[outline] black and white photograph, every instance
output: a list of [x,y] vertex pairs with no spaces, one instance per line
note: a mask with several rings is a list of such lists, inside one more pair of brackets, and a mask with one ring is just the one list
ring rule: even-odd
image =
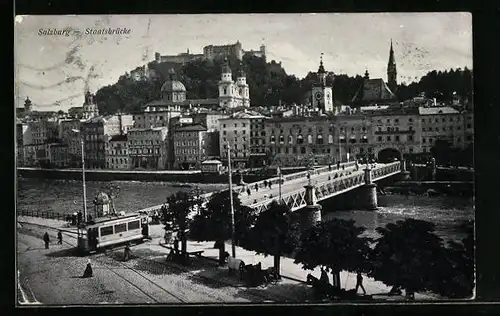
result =
[[464,12],[433,13],[190,14],[94,15],[17,15],[14,22],[15,186],[16,307],[172,305],[389,303],[465,301],[475,299],[474,113],[472,31],[472,14]]

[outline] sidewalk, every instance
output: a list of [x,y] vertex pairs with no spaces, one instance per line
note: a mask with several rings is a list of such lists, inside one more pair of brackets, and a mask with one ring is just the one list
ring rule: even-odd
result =
[[[307,276],[309,273],[319,279],[321,273],[319,267],[312,271],[302,269],[302,266],[294,263],[294,259],[285,257],[281,257],[280,264],[280,274],[286,279],[305,283]],[[404,300],[403,296],[396,296],[390,297],[386,295],[391,288],[381,282],[368,277],[364,276],[363,284],[368,295],[375,295],[387,300]],[[237,246],[236,249],[236,257],[243,260],[245,264],[257,264],[261,261],[263,270],[273,266],[273,256],[268,256],[260,255]],[[188,241],[187,246],[188,251],[203,251],[202,257],[208,258],[214,260],[218,260],[219,250],[213,248],[214,242],[204,242]],[[341,286],[346,290],[355,288],[356,282],[356,274],[345,271],[341,271]],[[151,227],[152,244],[164,243],[163,236],[163,225],[156,225]],[[428,294],[415,293],[415,300],[435,300],[439,298]],[[231,243],[226,241],[226,251],[231,254]],[[330,283],[332,277],[329,273]]]

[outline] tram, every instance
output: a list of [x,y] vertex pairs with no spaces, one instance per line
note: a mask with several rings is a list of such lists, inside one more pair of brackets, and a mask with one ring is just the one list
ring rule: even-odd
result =
[[119,216],[107,216],[98,218],[94,221],[89,223],[83,228],[78,228],[78,250],[84,254],[94,253],[103,248],[134,241],[141,242],[145,239],[149,239],[149,226],[147,216],[136,213]]

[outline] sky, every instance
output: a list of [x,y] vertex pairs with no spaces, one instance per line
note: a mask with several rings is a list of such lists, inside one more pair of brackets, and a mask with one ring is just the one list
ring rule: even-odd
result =
[[[371,78],[387,78],[386,72],[391,38],[393,43],[398,73],[398,82],[411,83],[430,71],[462,67],[472,68],[472,19],[470,13],[329,13],[309,14],[223,14],[177,15],[119,15],[15,16],[15,106],[22,106],[27,96],[32,100],[35,110],[66,110],[73,106],[82,106],[84,98],[83,92],[87,89],[94,93],[101,87],[115,83],[119,76],[154,59],[155,51],[165,55],[175,55],[183,52],[202,53],[204,46],[230,44],[240,41],[244,50],[257,50],[261,44],[266,45],[268,61],[275,60],[281,62],[287,73],[302,78],[310,71],[317,71],[322,52],[325,69],[337,74],[362,75],[368,69]],[[85,28],[97,29],[108,28],[128,28],[131,33],[124,35],[85,35]],[[69,35],[39,35],[39,29],[70,29]]]

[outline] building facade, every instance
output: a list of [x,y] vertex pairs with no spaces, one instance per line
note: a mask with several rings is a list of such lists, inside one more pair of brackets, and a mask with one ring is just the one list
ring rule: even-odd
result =
[[128,149],[128,139],[126,134],[119,135],[109,136],[105,145],[106,151],[106,168],[110,169],[125,170],[130,169],[130,159]]
[[168,158],[167,156],[168,140],[167,136],[168,132],[168,127],[154,127],[150,128],[133,128],[128,130],[127,137],[131,168],[138,169],[163,170],[168,168]]
[[207,159],[206,141],[207,131],[206,127],[200,124],[190,124],[186,125],[180,124],[173,128],[173,148],[175,160],[174,163],[174,169],[190,170],[191,169],[200,169],[203,161]]

